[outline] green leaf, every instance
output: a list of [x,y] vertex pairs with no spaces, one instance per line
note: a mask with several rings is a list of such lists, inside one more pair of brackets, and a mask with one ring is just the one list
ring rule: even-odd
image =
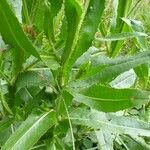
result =
[[[117,5],[118,6],[117,9],[116,15],[114,19],[115,20],[111,29],[111,32],[112,34],[117,33],[126,32],[128,31],[127,26],[126,27],[124,23],[121,19],[122,17],[126,17],[128,13],[130,7],[132,3],[132,0],[125,1],[123,0],[118,0]],[[118,55],[122,47],[123,43],[123,41],[116,41],[114,42],[111,43],[110,51],[111,49],[110,56],[114,57]]]
[[55,15],[56,17],[58,13],[61,8],[63,1],[64,0],[47,0],[50,2],[52,11],[53,12],[51,12],[54,19]]
[[66,84],[64,83],[68,81],[64,81],[62,80],[67,80],[69,79],[65,79],[70,77],[68,77],[68,73],[66,66],[66,62],[67,64],[68,59],[74,50],[77,42],[79,31],[81,25],[80,25],[82,20],[81,15],[82,17],[82,11],[81,7],[77,1],[73,0],[66,0],[65,3],[65,14],[67,22],[67,31],[68,33],[65,47],[62,59],[63,66],[62,73],[62,78],[61,80],[62,84]]
[[22,1],[18,0],[12,0],[14,1],[10,0],[7,2],[10,2],[12,6],[16,16],[18,18],[19,22],[22,22],[22,18],[21,14],[22,8]]
[[81,7],[77,1],[73,0],[66,0],[65,3],[65,14],[67,21],[67,27],[68,35],[65,48],[64,51],[64,55],[63,53],[64,57],[62,59],[63,62],[65,62],[74,49],[74,45],[75,46],[78,34],[80,19],[81,19],[82,11]]
[[101,149],[102,150],[114,150],[113,147],[113,135],[112,137],[111,133],[101,130],[100,131],[96,131],[96,135],[98,140],[99,145]]
[[94,85],[90,87],[79,92],[78,93],[72,90],[70,92],[73,96],[75,101],[77,101],[98,110],[106,112],[113,112],[126,109],[131,107],[135,106],[148,102],[150,99],[149,100],[150,93],[148,92],[137,89],[115,89],[113,88],[100,85]]
[[136,78],[136,75],[133,70],[128,70],[130,71],[127,71],[123,73],[117,77],[111,82],[110,83],[111,87],[117,88],[118,89],[125,88],[129,88],[134,86]]
[[103,129],[101,130],[106,131],[110,133],[119,134],[126,134],[134,136],[141,136],[150,137],[150,124],[141,120],[136,119],[127,117],[114,115],[112,114],[99,112],[94,110],[91,113],[91,110],[79,109],[75,109],[71,114],[71,119],[74,124],[79,125],[87,126],[92,128],[96,130]]
[[150,148],[150,146],[147,144],[146,144],[145,140],[140,137],[134,136],[128,136],[122,135],[121,137],[124,141],[126,145],[129,149],[144,150],[149,150]]
[[12,68],[12,77],[16,77],[22,70],[23,66],[22,66],[24,62],[24,52],[22,50],[15,48],[13,49],[12,50],[12,55],[13,59]]
[[36,27],[37,30],[35,30],[41,32],[43,31],[44,13],[44,2],[46,1],[40,0],[23,0],[22,16],[23,19],[22,19],[25,24],[30,27]]
[[50,44],[55,41],[54,29],[53,20],[52,14],[51,7],[50,3],[45,3],[45,7],[44,22],[44,30],[45,34],[47,37],[50,43]]
[[148,35],[142,32],[123,32],[125,33],[120,33],[111,35],[106,37],[98,38],[95,40],[102,41],[110,41],[125,40],[131,38],[133,38],[141,36],[148,36]]
[[38,111],[31,114],[27,119],[27,120],[22,123],[20,127],[16,130],[14,134],[12,134],[10,138],[7,141],[2,148],[2,150],[7,150],[9,149],[18,150],[22,149],[27,150],[31,148],[39,139],[39,138],[45,134],[47,130],[53,126],[56,122],[56,118],[55,113],[53,110],[51,110],[48,112],[42,113]]
[[[85,17],[83,20],[83,24],[81,26],[81,28],[78,37],[78,42],[77,40],[76,45],[72,45],[74,46],[74,48],[70,48],[70,45],[68,48],[72,50],[68,55],[65,55],[67,59],[65,59],[63,66],[63,71],[62,75],[65,77],[62,81],[62,85],[66,84],[69,78],[69,75],[73,64],[74,64],[78,57],[80,57],[84,52],[88,50],[88,49],[91,45],[94,38],[94,36],[96,32],[101,19],[102,14],[105,7],[105,0],[91,0],[88,6]],[[73,17],[74,19],[74,15],[73,13]],[[82,22],[82,20],[81,19],[81,24]],[[65,52],[68,53],[68,51]],[[68,42],[67,43],[68,45]]]
[[147,63],[143,64],[135,68],[134,69],[134,70],[137,75],[141,80],[142,81],[144,81],[145,85],[147,85],[149,76],[149,65],[150,64]]
[[54,55],[48,55],[50,56],[44,55],[40,55],[40,56],[42,60],[45,64],[46,66],[53,70],[57,70],[60,66],[60,63],[59,65],[58,61]]
[[136,67],[149,61],[150,57],[150,52],[148,51],[140,53],[139,53],[133,56],[120,57],[113,59],[112,59],[105,57],[106,58],[99,56],[95,57],[91,60],[93,63],[93,68],[92,66],[89,70],[92,72],[93,69],[99,66],[107,66],[102,68],[104,69],[97,72],[95,72],[95,74],[89,77],[88,74],[83,77],[79,80],[70,82],[70,84],[68,85],[79,88],[80,87],[88,86],[92,84],[99,83],[107,83],[111,81],[116,77],[122,73]]
[[37,93],[33,98],[32,96],[32,100],[31,98],[28,103],[23,107],[23,112],[25,112],[24,116],[22,114],[22,117],[27,117],[32,111],[33,109],[39,106],[39,102],[42,100],[45,95],[45,88],[42,89],[42,90]]
[[0,132],[8,128],[8,126],[9,128],[12,123],[13,123],[14,119],[12,118],[7,118],[9,119],[4,119],[0,121]]
[[64,115],[68,115],[66,113],[66,107],[69,108],[70,104],[71,106],[72,100],[73,98],[71,94],[66,91],[63,91],[62,94],[62,96],[57,99],[56,102],[57,106],[56,104],[57,113],[62,116]]
[[27,52],[32,55],[40,59],[40,57],[38,53],[35,48],[28,39],[22,30],[20,25],[17,19],[11,9],[6,0],[1,0],[0,7],[0,13],[1,15],[0,20],[1,24],[0,25],[0,32],[2,36],[4,41],[14,47]]
[[113,25],[111,29],[111,32],[114,33],[121,33],[123,26],[123,22],[121,18],[124,17],[128,16],[127,15],[132,2],[132,0],[125,1],[123,0],[116,0],[119,1],[114,3],[114,4],[116,8],[115,8],[117,12],[116,13],[115,23],[113,23]]
[[23,87],[38,86],[45,86],[51,84],[53,82],[53,78],[51,73],[50,70],[48,70],[40,68],[39,70],[27,71],[20,74],[19,75],[16,81],[16,86],[18,89]]
[[[143,86],[146,86],[148,82],[149,70],[149,65],[147,64],[143,64],[139,66],[134,69],[135,71],[135,72],[142,82],[143,82],[143,80],[145,85]],[[123,21],[135,32],[144,32],[144,28],[141,22],[136,20],[126,19],[127,18],[122,18]],[[144,51],[148,49],[147,40],[146,42],[146,37],[138,37],[136,38],[138,46],[140,50],[140,51]]]
[[45,7],[44,22],[44,30],[45,34],[47,37],[51,45],[55,42],[56,35],[55,34],[55,30],[58,30],[56,29],[55,28],[55,24],[56,18],[60,10],[63,3],[63,1],[61,0],[49,0],[49,1],[45,3]]
[[[128,18],[122,18],[123,21],[131,28],[133,32],[145,32],[144,29],[144,28],[141,22],[136,20],[126,19]],[[146,37],[141,37],[137,36],[137,39],[136,37],[138,44],[139,48],[142,50],[147,50],[148,49],[147,40],[146,42]]]

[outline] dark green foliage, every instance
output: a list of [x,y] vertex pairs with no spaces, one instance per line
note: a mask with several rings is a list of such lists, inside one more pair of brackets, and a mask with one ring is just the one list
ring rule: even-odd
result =
[[[137,13],[139,6],[142,2],[141,9],[144,9],[144,2],[133,0],[58,0],[0,0],[0,149],[5,150],[27,150],[31,149],[48,150],[115,150],[146,150],[150,149],[150,98],[149,65],[150,55],[148,34],[150,31],[144,20],[147,20],[147,15],[141,19],[142,14]],[[16,4],[22,5],[19,8]]]

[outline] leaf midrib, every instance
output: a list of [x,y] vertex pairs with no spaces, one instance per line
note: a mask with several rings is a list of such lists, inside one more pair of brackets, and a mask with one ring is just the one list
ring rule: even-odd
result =
[[148,97],[146,98],[135,98],[132,100],[132,96],[131,99],[129,98],[124,99],[126,98],[118,98],[114,100],[115,99],[105,98],[107,99],[102,98],[94,97],[89,96],[80,94],[75,94],[73,95],[78,96],[82,98],[83,96],[83,98],[92,99],[98,101],[106,101],[107,100],[109,102],[117,102],[121,101],[119,102],[125,101],[133,101],[137,100],[140,101],[138,100],[143,100],[148,99]]
[[[148,129],[132,128],[134,127],[132,127],[119,125],[105,122],[104,121],[94,120],[95,121],[98,123],[110,126],[112,126],[116,127],[120,129],[124,129],[127,130],[127,129],[139,131],[138,134],[142,129],[142,131],[147,132],[149,132],[149,138],[150,136],[150,130]],[[91,121],[90,122],[92,121],[89,119],[84,119],[72,117],[69,118],[72,120],[77,120],[81,121],[79,120],[84,121],[89,121],[87,122]],[[127,133],[128,133],[128,132],[127,131]]]
[[13,146],[11,148],[15,147],[17,144],[18,142],[19,144],[19,142],[24,136],[32,130],[32,128],[33,128],[46,117],[49,113],[53,111],[54,110],[52,110],[48,112],[39,118],[29,129],[29,130],[26,131],[23,135],[23,137],[22,135],[20,139],[19,137],[19,140],[17,140]]
[[24,49],[20,44],[18,40],[16,38],[10,25],[4,12],[3,11],[2,7],[1,6],[0,4],[0,8],[6,22],[11,33],[16,42],[21,49]]

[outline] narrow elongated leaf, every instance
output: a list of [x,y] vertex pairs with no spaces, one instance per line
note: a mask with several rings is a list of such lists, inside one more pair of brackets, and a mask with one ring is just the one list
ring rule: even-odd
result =
[[44,88],[39,92],[37,92],[39,93],[35,95],[37,96],[35,96],[31,99],[29,101],[24,107],[23,110],[25,112],[24,117],[27,117],[32,111],[32,110],[38,106],[40,101],[45,95],[45,88]]
[[116,116],[111,114],[99,112],[97,111],[91,113],[91,111],[90,110],[78,109],[71,113],[71,120],[72,120],[74,124],[86,126],[90,127],[96,130],[97,129],[103,129],[103,131],[106,131],[110,133],[125,134],[137,136],[143,136],[150,137],[150,124],[143,121],[134,119],[132,118],[120,116]]
[[92,108],[106,112],[112,112],[121,110],[135,106],[139,104],[142,104],[149,101],[150,100],[149,97],[150,93],[148,92],[136,89],[116,89],[109,87],[98,85],[93,85],[91,87],[81,91],[82,92],[77,93],[72,90],[71,93],[74,97],[74,100],[85,104],[86,105],[90,106]]
[[65,13],[67,21],[67,27],[68,35],[66,44],[64,52],[64,56],[62,60],[64,63],[68,58],[70,54],[71,54],[75,47],[76,42],[77,42],[79,26],[82,13],[82,11],[81,7],[77,1],[73,0],[66,0],[65,3]]
[[[144,32],[144,28],[141,22],[136,20],[126,19],[128,18],[122,18],[122,20],[133,30],[131,31],[138,32]],[[137,36],[137,40],[139,48],[142,50],[147,50],[148,46],[147,45],[146,37],[141,37]]]
[[51,12],[54,19],[55,15],[56,17],[58,13],[61,8],[63,1],[64,0],[47,0],[50,2],[52,11],[53,12]]
[[[125,1],[123,0],[115,0],[118,2],[114,2],[116,8],[115,8],[117,12],[116,13],[115,23],[114,23],[111,29],[112,29],[111,32],[114,33],[121,33],[123,26],[123,21],[121,19],[122,17],[126,17],[128,13],[130,6],[132,2],[132,0]],[[115,27],[114,25],[115,24]]]
[[12,72],[12,76],[16,77],[19,73],[20,71],[21,73],[22,67],[23,69],[22,65],[24,62],[24,52],[21,50],[17,48],[13,48],[15,49],[12,49],[12,54],[13,58],[12,69],[13,67]]
[[[135,71],[135,72],[140,79],[140,80],[145,82],[145,86],[148,82],[149,68],[149,66],[146,62],[146,64],[143,64],[139,66],[134,69]],[[137,32],[144,32],[144,28],[141,22],[136,20],[132,20],[124,18],[121,19],[134,31]],[[144,51],[148,49],[147,40],[146,42],[146,37],[136,37],[138,46],[140,49],[140,51]]]
[[27,150],[33,146],[31,145],[34,145],[42,135],[44,135],[46,131],[50,128],[56,123],[56,118],[55,113],[52,109],[51,111],[44,113],[39,112],[35,112],[29,116],[25,122],[23,122],[21,126],[17,129],[15,133],[11,135],[11,136],[2,148],[2,150],[6,150],[10,149],[14,150],[18,150],[22,149]]
[[23,50],[34,56],[38,58],[40,58],[40,57],[37,52],[35,48],[28,39],[22,30],[20,25],[17,19],[13,13],[11,9],[6,0],[1,0],[0,5],[0,13],[1,15],[0,20],[1,24],[0,25],[0,32],[2,36],[4,41],[12,46],[21,50]]
[[[115,20],[114,18],[115,22],[115,25],[113,24],[111,32],[113,35],[114,33],[117,34],[115,33],[127,32],[128,30],[124,23],[121,19],[121,17],[126,17],[127,15],[132,2],[132,0],[125,1],[123,0],[118,0],[117,4],[118,8],[117,6],[117,12]],[[114,57],[117,56],[120,51],[121,48],[123,44],[123,41],[115,41],[111,43],[111,49],[110,56]]]
[[120,33],[112,35],[106,37],[98,38],[95,40],[102,41],[110,41],[125,40],[131,38],[133,38],[141,36],[148,36],[148,35],[142,32],[123,32],[125,33]]
[[[45,2],[45,7],[44,22],[44,30],[45,34],[47,37],[51,45],[53,44],[54,41],[55,43],[56,34],[55,36],[55,31],[59,29],[55,29],[55,21],[57,20],[56,18],[60,10],[63,3],[63,0],[49,0],[46,4]],[[64,15],[62,14],[61,14],[62,16]]]
[[64,80],[68,80],[69,76],[68,78],[68,73],[66,66],[66,62],[67,64],[68,59],[74,50],[77,42],[79,31],[81,25],[80,25],[82,20],[81,17],[83,12],[82,11],[81,7],[77,1],[73,0],[66,0],[65,3],[65,13],[67,21],[67,30],[68,32],[66,44],[63,55],[62,59],[63,67],[62,71],[63,73],[61,80],[61,84],[63,84],[64,85],[66,81]]
[[9,0],[8,2],[10,2],[15,12],[16,17],[18,18],[19,22],[22,22],[22,18],[21,14],[22,8],[22,1],[18,0],[13,0],[15,1],[10,0],[12,1]]
[[10,118],[0,121],[0,132],[1,132],[9,127],[11,127],[9,126],[13,123],[14,119]]
[[51,42],[54,42],[55,40],[54,32],[53,19],[52,15],[51,6],[48,2],[47,4],[46,2],[45,7],[44,22],[44,30],[45,34],[47,37],[51,45]]
[[40,0],[23,0],[22,15],[23,21],[26,25],[30,27],[34,25],[35,28],[36,26],[36,29],[39,29],[37,30],[42,32],[43,31],[44,13],[44,2],[46,1]]
[[105,6],[105,0],[91,0],[88,7],[87,12],[83,21],[84,22],[81,27],[78,39],[79,39],[76,44],[76,46],[72,52],[67,55],[67,58],[65,62],[64,63],[63,72],[63,76],[65,77],[62,82],[64,84],[66,84],[68,80],[70,72],[72,66],[75,62],[79,56],[80,56],[91,46],[94,36],[96,32],[101,19],[102,14]]
[[135,72],[142,82],[143,80],[146,86],[147,82],[148,84],[149,74],[149,65],[150,64],[146,63],[144,64],[143,64],[135,68],[134,69]]
[[145,52],[139,53],[133,56],[123,57],[119,57],[115,59],[113,59],[97,57],[97,59],[95,58],[92,60],[90,61],[93,61],[93,69],[92,67],[89,69],[92,73],[92,71],[97,65],[102,66],[107,66],[103,68],[105,69],[98,71],[100,72],[95,72],[95,75],[92,74],[92,75],[90,78],[88,74],[81,78],[81,79],[74,82],[70,82],[70,86],[76,87],[80,88],[78,87],[88,86],[92,84],[99,83],[107,83],[111,81],[116,77],[122,73],[136,67],[149,61],[150,57],[150,52],[148,51]]

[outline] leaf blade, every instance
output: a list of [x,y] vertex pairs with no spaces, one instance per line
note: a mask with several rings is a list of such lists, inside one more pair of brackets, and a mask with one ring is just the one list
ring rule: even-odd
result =
[[[22,149],[26,150],[30,148],[33,144],[35,144],[42,135],[51,127],[56,123],[56,119],[55,112],[52,110],[48,112],[42,114],[38,112],[38,114],[34,114],[30,115],[24,123],[17,129],[15,133],[11,135],[11,136],[8,140],[4,145],[2,148],[2,150],[13,149],[17,150]],[[37,131],[38,129],[38,133]]]
[[0,27],[0,31],[3,38],[5,42],[13,46],[25,51],[39,59],[40,59],[40,57],[38,53],[35,48],[28,39],[22,30],[20,25],[17,19],[11,10],[11,9],[6,0],[2,0],[0,4],[0,15],[1,13],[0,22],[1,22]]
[[136,89],[115,89],[113,88],[100,85],[94,85],[90,87],[80,91],[78,93],[72,90],[71,91],[70,93],[73,95],[75,101],[82,103],[92,108],[100,111],[109,112],[114,112],[135,106],[142,104],[149,101],[149,97],[150,93],[148,92]]
[[142,32],[124,32],[122,33],[114,34],[106,37],[98,38],[95,40],[102,41],[107,41],[105,42],[111,41],[126,40],[126,39],[138,37],[142,36],[146,36],[148,35]]
[[119,116],[107,113],[99,112],[95,110],[92,111],[92,112],[89,110],[79,109],[75,109],[77,110],[72,111],[71,116],[71,120],[72,120],[74,124],[86,126],[90,127],[96,130],[97,129],[102,129],[110,133],[125,134],[136,136],[143,136],[150,137],[150,127],[149,123],[133,118],[126,117],[122,116]]
[[73,64],[74,64],[78,57],[82,55],[91,45],[94,38],[94,36],[96,32],[102,16],[105,5],[105,0],[101,0],[101,2],[98,0],[91,0],[88,7],[87,12],[84,19],[83,20],[84,23],[82,25],[80,29],[80,31],[78,39],[79,39],[76,44],[76,46],[75,48],[67,59],[64,63],[63,71],[62,72],[64,76],[66,76],[67,77],[63,79],[63,84],[65,85],[68,81],[70,72]]

